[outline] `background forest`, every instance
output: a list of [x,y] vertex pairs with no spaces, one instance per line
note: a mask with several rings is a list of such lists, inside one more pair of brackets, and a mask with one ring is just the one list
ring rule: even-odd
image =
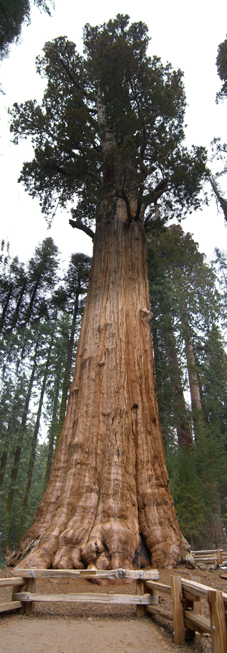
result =
[[[227,272],[227,259],[217,250],[215,260],[208,265],[190,234],[185,234],[179,225],[165,226],[160,223],[154,225],[148,239],[148,260],[157,396],[163,437],[172,493],[181,530],[193,548],[219,546],[226,534],[227,516],[227,485],[226,470],[227,448],[227,358],[225,349],[227,298],[226,278]],[[58,249],[50,237],[37,246],[33,257],[24,265],[16,258],[11,260],[9,247],[2,241],[0,290],[2,308],[0,322],[1,335],[0,356],[1,363],[0,434],[0,527],[1,565],[3,565],[5,548],[14,549],[29,526],[46,486],[65,414],[66,402],[72,376],[81,321],[89,276],[90,258],[82,254],[72,255],[67,272],[63,273],[59,265]]]

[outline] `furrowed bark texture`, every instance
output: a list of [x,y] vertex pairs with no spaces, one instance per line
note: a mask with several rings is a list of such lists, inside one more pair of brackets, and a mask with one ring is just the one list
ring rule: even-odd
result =
[[[146,242],[141,223],[133,221],[129,227],[125,225],[127,215],[120,199],[114,218],[97,225],[89,286],[77,354],[76,366],[63,428],[47,490],[35,516],[33,524],[21,543],[17,559],[21,567],[35,567],[80,568],[95,564],[97,568],[131,567],[135,565],[142,535],[151,554],[152,566],[174,566],[189,547],[180,533],[170,492],[154,387],[154,371],[150,324],[150,314],[146,259]],[[26,554],[20,563],[20,556]]]

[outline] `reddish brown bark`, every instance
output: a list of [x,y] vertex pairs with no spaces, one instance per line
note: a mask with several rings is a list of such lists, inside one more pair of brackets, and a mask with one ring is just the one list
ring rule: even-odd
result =
[[142,535],[150,552],[152,566],[173,566],[189,546],[180,533],[170,492],[154,387],[153,363],[146,258],[146,243],[142,223],[133,220],[127,227],[127,215],[123,201],[119,200],[111,219],[97,224],[88,294],[83,319],[74,376],[64,424],[47,490],[37,511],[32,526],[21,543],[17,560],[27,552],[26,558],[20,561],[20,567],[35,567],[79,568],[93,564],[100,568],[132,567],[135,563]]

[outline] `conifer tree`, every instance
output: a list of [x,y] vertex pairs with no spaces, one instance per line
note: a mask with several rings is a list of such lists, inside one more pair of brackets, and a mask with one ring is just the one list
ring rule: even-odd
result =
[[20,36],[22,25],[26,22],[30,22],[30,17],[31,7],[33,3],[46,11],[50,14],[50,10],[49,5],[51,0],[0,0],[0,59],[2,59],[8,55],[10,46],[13,42],[17,42]]
[[[206,154],[202,147],[188,151],[183,142],[185,98],[181,71],[174,71],[168,63],[165,67],[157,57],[147,56],[148,36],[146,26],[140,22],[130,25],[128,16],[119,15],[100,27],[84,26],[84,55],[80,56],[72,43],[61,37],[45,45],[43,57],[37,58],[37,70],[48,80],[42,106],[31,100],[20,106],[14,105],[11,128],[15,139],[31,136],[35,148],[33,161],[24,164],[20,177],[31,196],[38,196],[44,213],[52,212],[57,201],[63,207],[71,200],[78,198],[73,214],[74,226],[83,230],[94,239],[94,252],[73,380],[64,424],[48,486],[31,528],[22,541],[15,564],[31,546],[28,556],[19,565],[66,568],[95,565],[99,568],[128,567],[139,563],[141,540],[145,540],[153,565],[172,565],[181,559],[188,546],[179,530],[169,488],[155,394],[147,271],[145,231],[159,212],[177,216],[200,205],[199,193],[206,175]],[[32,550],[34,539],[38,545]]]
[[[157,350],[158,368],[158,397],[161,393],[161,423],[164,423],[165,446],[171,487],[180,525],[192,546],[207,547],[219,546],[222,539],[225,514],[223,497],[225,493],[225,475],[223,471],[226,466],[226,452],[224,448],[225,418],[225,359],[224,342],[218,327],[221,317],[223,328],[226,323],[226,281],[225,277],[226,265],[225,257],[218,252],[216,262],[209,267],[190,234],[185,234],[180,226],[174,225],[168,228],[164,227],[154,230],[149,239],[149,272],[151,304],[155,306],[152,327],[154,335],[155,357]],[[192,393],[192,411],[187,411],[188,420],[194,423],[193,436],[187,454],[177,443],[170,428],[165,435],[165,415],[169,416],[168,424],[173,424],[178,434],[180,416],[184,414],[181,404],[175,404],[176,415],[173,414],[173,403],[174,387],[171,383],[172,374],[176,384],[176,369],[181,380],[185,378],[187,369]],[[177,364],[168,354],[168,338],[173,343],[173,335],[177,348]],[[192,385],[196,384],[195,393]]]

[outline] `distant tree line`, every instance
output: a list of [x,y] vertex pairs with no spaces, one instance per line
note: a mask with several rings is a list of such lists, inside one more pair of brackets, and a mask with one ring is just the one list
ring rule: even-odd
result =
[[152,325],[156,375],[156,389],[172,494],[181,530],[193,547],[204,547],[218,546],[226,534],[227,484],[226,474],[227,452],[227,387],[226,322],[227,258],[216,249],[216,260],[209,266],[189,233],[185,234],[179,224],[168,228],[158,227],[149,238],[149,273],[151,308],[154,315]]
[[6,546],[15,547],[29,524],[47,483],[65,413],[66,402],[71,380],[78,336],[86,293],[90,266],[90,258],[82,254],[72,255],[67,271],[63,277],[59,265],[58,250],[51,238],[47,238],[36,248],[34,256],[28,261],[27,265],[21,264],[17,258],[11,260],[4,242],[2,243],[0,288],[1,306],[0,329],[1,333],[0,356],[1,369],[0,426],[0,538],[2,555]]

